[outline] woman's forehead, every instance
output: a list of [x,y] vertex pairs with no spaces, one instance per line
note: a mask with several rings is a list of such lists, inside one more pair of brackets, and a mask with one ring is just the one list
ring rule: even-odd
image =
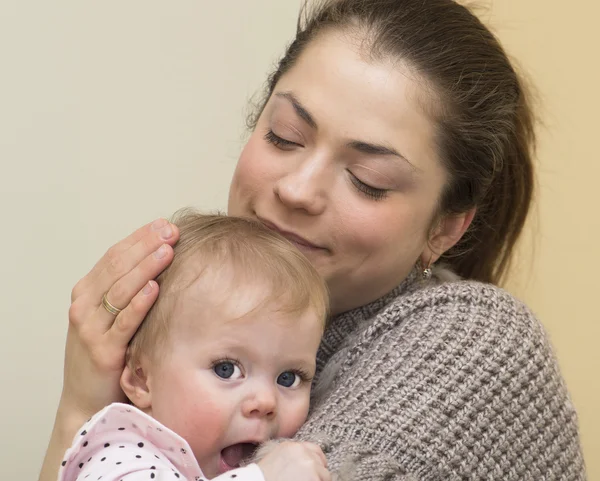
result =
[[370,60],[358,51],[358,47],[348,42],[347,36],[331,32],[318,37],[308,45],[295,64],[278,82],[265,114],[270,115],[283,112],[287,116],[297,115],[289,97],[294,96],[314,121],[314,126],[303,120],[311,128],[332,137],[391,145],[416,164],[425,159],[435,158],[435,125],[423,106],[424,97],[432,96],[416,74],[406,63]]

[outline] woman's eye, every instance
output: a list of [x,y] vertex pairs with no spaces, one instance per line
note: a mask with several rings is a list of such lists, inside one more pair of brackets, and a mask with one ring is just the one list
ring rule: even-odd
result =
[[387,189],[381,189],[373,187],[363,182],[355,176],[352,172],[348,171],[352,183],[357,190],[368,197],[374,200],[381,200],[385,198],[389,192]]
[[284,387],[290,388],[299,386],[300,382],[302,381],[301,376],[291,371],[287,371],[280,374],[277,379],[278,384]]
[[269,129],[264,137],[267,142],[274,145],[279,148],[283,150],[288,150],[292,149],[296,147],[301,147],[301,145],[291,141],[285,139],[275,134],[273,131]]
[[238,379],[242,377],[242,373],[238,365],[231,361],[222,361],[217,363],[213,366],[213,370],[217,376],[223,379]]

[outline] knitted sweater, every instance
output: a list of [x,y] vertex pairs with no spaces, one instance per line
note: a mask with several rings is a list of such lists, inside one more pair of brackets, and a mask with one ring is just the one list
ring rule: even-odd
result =
[[327,456],[330,470],[342,479],[384,481],[478,479],[525,480],[585,480],[585,469],[580,447],[576,415],[544,329],[525,306],[497,287],[472,281],[443,282],[438,281],[420,282],[415,272],[390,294],[370,304],[340,315],[333,319],[324,336],[318,356],[318,374],[310,416],[296,438],[320,442]]

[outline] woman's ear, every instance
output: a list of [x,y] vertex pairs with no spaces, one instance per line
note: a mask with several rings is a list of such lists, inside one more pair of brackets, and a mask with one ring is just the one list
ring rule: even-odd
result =
[[473,208],[461,214],[453,214],[445,215],[439,222],[429,239],[426,247],[421,256],[421,262],[422,266],[426,267],[436,262],[444,253],[455,245],[463,236],[471,224],[477,209]]
[[147,360],[143,360],[139,364],[135,365],[128,363],[125,367],[121,376],[120,383],[122,389],[131,402],[137,407],[144,411],[150,410],[152,405],[152,397],[150,383],[148,364]]

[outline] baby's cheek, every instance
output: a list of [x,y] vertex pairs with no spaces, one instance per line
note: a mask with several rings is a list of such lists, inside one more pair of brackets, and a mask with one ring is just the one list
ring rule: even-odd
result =
[[191,395],[191,398],[186,404],[181,406],[177,413],[178,423],[184,431],[196,431],[199,427],[204,426],[203,430],[214,431],[219,431],[221,427],[223,414],[225,410],[223,403],[216,399],[211,399],[210,395]]
[[175,420],[178,427],[176,431],[189,443],[197,458],[203,458],[210,452],[214,451],[221,442],[227,431],[228,420],[224,418],[224,411],[223,406],[218,403],[206,401],[189,403],[185,406],[180,406],[177,411]]
[[309,406],[309,399],[307,394],[306,398],[291,406],[287,407],[286,411],[281,418],[281,422],[279,428],[279,432],[277,437],[284,438],[292,438],[300,428],[303,425],[307,418]]

